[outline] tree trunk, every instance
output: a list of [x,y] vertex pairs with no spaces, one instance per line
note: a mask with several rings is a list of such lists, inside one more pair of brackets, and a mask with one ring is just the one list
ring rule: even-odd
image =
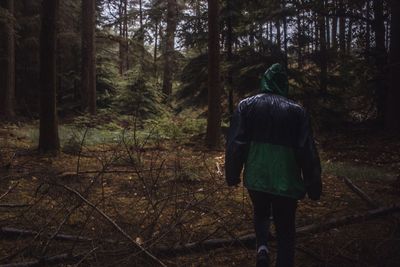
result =
[[303,37],[302,25],[301,16],[300,10],[298,8],[297,15],[297,34],[298,40],[297,38],[298,46],[298,53],[297,57],[298,65],[298,69],[302,69],[303,67],[302,51],[303,41],[304,38]]
[[387,52],[390,45],[390,36],[391,20],[391,16],[389,16],[385,23],[386,24],[385,35],[385,46]]
[[[233,59],[233,53],[232,49],[233,39],[233,35],[232,14],[232,1],[228,0],[227,1],[228,16],[227,21],[227,57],[228,63],[231,64]],[[232,115],[234,110],[233,95],[233,79],[232,66],[230,65],[228,71],[227,84],[228,82],[228,102],[229,114]],[[267,28],[268,30],[268,26],[267,24]]]
[[319,4],[319,8],[318,20],[319,36],[320,54],[319,52],[320,74],[320,90],[321,94],[326,94],[327,92],[327,59],[326,38],[326,33],[325,16],[320,13],[324,10],[324,3],[322,0]]
[[311,20],[308,21],[309,29],[309,45],[309,49],[308,53],[310,54],[314,52],[314,32],[315,28],[314,30],[312,19],[313,19],[311,15]]
[[365,38],[366,38],[365,42],[366,42],[365,46],[365,50],[367,57],[369,57],[370,51],[371,37],[371,32],[370,27],[371,29],[371,24],[369,20],[370,20],[371,16],[370,15],[370,0],[367,0],[366,3],[366,16],[367,20],[366,25],[366,31]]
[[272,22],[270,23],[269,24],[269,37],[271,38],[269,38],[272,44],[273,40],[273,26]]
[[56,77],[57,73],[56,68],[56,51],[57,29],[57,25],[59,4],[59,0],[43,0],[42,5],[41,25],[40,44],[40,82],[41,86],[40,97],[40,125],[39,148],[40,152],[58,152],[60,147],[58,132],[58,123],[56,103]]
[[391,6],[391,30],[389,64],[389,86],[386,101],[387,105],[387,109],[385,115],[385,125],[387,129],[395,131],[400,132],[400,121],[399,117],[400,111],[400,107],[399,103],[400,99],[400,90],[398,84],[398,79],[400,76],[400,2],[397,0],[393,0],[390,2]]
[[[284,59],[286,71],[288,68],[288,46],[287,29],[287,21],[286,14],[283,19],[283,25],[284,43]],[[286,6],[286,0],[282,0],[282,7],[285,8]]]
[[[319,51],[320,49],[320,33],[319,28],[320,26],[319,21],[320,15],[315,12],[313,12],[312,18],[313,16],[314,32],[314,38],[313,36],[315,51]],[[320,5],[319,3],[318,5]]]
[[333,1],[333,2],[335,13],[332,20],[332,33],[331,40],[332,44],[332,48],[335,52],[337,49],[338,44],[337,41],[337,34],[338,18],[336,14],[337,10],[337,6],[336,1],[337,0]]
[[157,57],[158,39],[158,27],[159,25],[158,18],[155,23],[155,30],[154,35],[155,39],[154,46],[153,60],[154,68],[154,75],[156,78],[157,80]]
[[340,0],[339,3],[339,16],[340,14],[339,23],[339,42],[340,52],[344,54],[345,52],[346,54],[346,44],[345,40],[346,24],[346,20],[344,16],[345,10],[343,0]]
[[326,17],[326,46],[328,50],[331,46],[331,36],[330,21],[329,17]]
[[277,45],[279,49],[280,52],[281,50],[281,26],[280,21],[278,18],[275,23],[277,33],[276,37]]
[[347,53],[351,53],[352,46],[353,34],[353,21],[350,17],[348,24],[347,41],[346,39],[347,43],[346,46]]
[[128,39],[128,21],[127,12],[128,0],[120,0],[119,5],[119,11],[118,13],[120,21],[119,24],[119,33],[120,37],[119,44],[119,69],[120,75],[123,75],[128,69],[129,71],[129,60],[128,56],[129,52]]
[[143,18],[143,13],[142,0],[139,0],[139,23],[140,27],[139,31],[140,31],[139,35],[140,45],[141,46],[140,51],[140,65],[139,65],[141,70],[143,69],[144,59],[145,50],[144,43],[144,37]]
[[[4,84],[0,84],[4,89],[1,90],[0,97],[1,102],[0,109],[0,115],[7,119],[12,119],[15,115],[15,31],[14,22],[15,21],[11,20],[6,23],[4,28],[5,32],[4,31],[6,41],[5,43],[6,45],[5,49],[6,53],[4,60],[3,79]],[[14,17],[14,0],[4,0],[3,6],[7,9],[10,15]]]
[[164,68],[163,85],[162,90],[165,95],[169,98],[172,93],[172,87],[173,71],[172,73],[173,66],[174,44],[176,27],[177,25],[176,19],[177,15],[177,0],[168,0],[167,13],[167,22],[166,37],[166,41],[164,59]]
[[86,0],[82,2],[82,71],[81,75],[82,87],[82,92],[84,103],[84,108],[86,108],[90,114],[96,114],[96,79],[95,38],[95,0]]
[[249,39],[248,37],[249,42],[249,46],[250,46],[252,50],[255,50],[255,32],[254,25],[255,24],[251,23],[249,31]]
[[206,143],[209,147],[214,148],[218,146],[220,142],[221,124],[221,105],[220,100],[221,96],[220,81],[219,54],[219,9],[218,0],[208,0],[208,71],[208,113],[207,124]]
[[375,34],[375,49],[374,53],[375,61],[377,72],[375,79],[376,84],[375,87],[375,98],[377,106],[377,118],[378,126],[383,126],[384,120],[386,91],[385,84],[385,69],[387,58],[385,44],[385,29],[383,11],[383,1],[379,0],[374,0],[373,4],[374,14],[375,20],[374,18],[373,26]]

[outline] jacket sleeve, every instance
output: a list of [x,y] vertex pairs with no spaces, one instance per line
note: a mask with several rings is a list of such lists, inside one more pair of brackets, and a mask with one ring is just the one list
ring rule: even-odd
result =
[[299,146],[297,152],[297,156],[302,172],[303,177],[305,184],[308,197],[313,200],[317,200],[320,198],[322,190],[321,173],[321,167],[318,152],[315,145],[309,116],[304,112],[300,129],[300,133]]
[[246,131],[246,123],[244,114],[242,113],[239,105],[232,118],[231,118],[226,147],[225,162],[225,169],[226,181],[229,186],[233,186],[241,183],[240,176],[246,158],[248,143],[248,139]]

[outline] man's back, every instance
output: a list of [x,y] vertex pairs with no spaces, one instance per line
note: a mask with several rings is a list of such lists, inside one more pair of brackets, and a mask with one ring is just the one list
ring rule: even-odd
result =
[[[264,93],[247,98],[240,102],[236,113],[233,120],[237,120],[240,125],[239,128],[241,132],[236,138],[241,144],[246,143],[246,148],[242,151],[245,155],[244,166],[244,185],[249,189],[297,199],[303,198],[306,191],[305,184],[302,178],[298,152],[302,140],[304,125],[307,119],[303,108],[299,105],[285,97],[274,94]],[[230,137],[237,135],[231,132]],[[228,142],[228,153],[229,151],[229,140]]]
[[286,98],[288,91],[288,81],[286,73],[280,64],[273,64],[264,74],[261,80],[261,94],[247,98],[241,101],[231,120],[227,143],[225,159],[226,179],[229,186],[234,186],[240,183],[240,175],[244,165],[244,184],[247,189],[254,208],[254,223],[257,245],[257,266],[268,266],[269,261],[268,240],[269,219],[272,214],[277,233],[278,249],[276,266],[290,267],[294,265],[295,239],[295,215],[297,204],[297,200],[303,198],[306,192],[311,199],[319,199],[322,187],[320,161],[316,150],[308,117],[301,106]]
[[243,99],[239,105],[239,108],[245,117],[249,133],[249,139],[254,142],[260,142],[293,147],[298,146],[298,140],[300,131],[301,123],[304,119],[305,115],[304,109],[293,101],[288,99],[285,97],[274,94],[269,94],[266,93]]
[[297,199],[303,198],[306,191],[311,199],[319,199],[321,192],[321,170],[319,158],[314,141],[309,118],[303,107],[282,95],[268,91],[245,99],[240,102],[231,120],[231,124],[227,142],[226,157],[226,178],[229,185],[238,184],[240,180],[240,174],[244,166],[244,185],[249,189]]

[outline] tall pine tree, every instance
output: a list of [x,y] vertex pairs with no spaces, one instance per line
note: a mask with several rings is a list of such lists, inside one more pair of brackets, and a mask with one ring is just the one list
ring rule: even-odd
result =
[[219,47],[219,9],[218,0],[208,0],[208,111],[207,124],[206,143],[210,148],[216,147],[219,145],[221,129],[221,105],[220,101],[221,96],[220,79],[220,69],[219,62],[220,64]]
[[58,123],[56,99],[56,78],[57,74],[56,65],[57,22],[58,18],[59,0],[43,0],[42,5],[41,23],[40,44],[40,83],[41,87],[40,96],[40,125],[39,148],[40,152],[58,152],[60,145],[58,131]]

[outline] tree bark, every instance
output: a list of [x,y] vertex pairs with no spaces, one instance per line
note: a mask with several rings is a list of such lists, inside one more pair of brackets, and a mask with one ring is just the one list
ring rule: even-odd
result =
[[123,75],[128,69],[129,71],[129,54],[128,33],[128,16],[127,12],[128,6],[128,0],[120,0],[119,5],[119,20],[120,18],[119,27],[119,34],[121,38],[120,37],[119,44],[119,65],[120,75]]
[[[319,31],[320,25],[320,16],[322,16],[322,14],[317,14],[317,12],[313,12],[312,18],[313,16],[314,32],[314,38],[313,36],[315,51],[319,52],[320,50],[320,29]],[[320,4],[321,3],[318,3],[318,7]]]
[[386,87],[385,84],[385,68],[387,61],[387,57],[385,45],[385,30],[383,8],[383,0],[373,0],[374,18],[373,26],[375,35],[375,46],[374,50],[375,64],[377,72],[375,79],[375,97],[377,108],[377,120],[378,126],[383,126],[385,114]]
[[158,72],[157,65],[157,57],[158,41],[158,37],[159,33],[158,32],[158,27],[159,25],[158,18],[155,23],[155,28],[154,35],[155,39],[154,46],[153,58],[154,70],[154,75],[157,79],[157,70]]
[[58,152],[60,147],[58,132],[58,123],[56,101],[56,77],[57,73],[56,66],[56,51],[57,29],[57,25],[59,4],[59,0],[43,0],[42,5],[41,25],[40,44],[40,82],[41,86],[40,97],[40,125],[39,148],[40,152]]
[[140,69],[143,70],[144,58],[145,50],[144,37],[143,18],[143,13],[142,0],[139,0],[139,23],[140,27],[139,31],[140,48]]
[[[325,16],[320,13],[322,12],[319,12],[318,17],[319,38],[319,42],[320,48],[319,49],[320,77],[320,90],[321,94],[326,94],[327,92],[327,58],[326,37],[326,33]],[[324,1],[320,1],[319,6],[319,10],[322,11],[324,10]]]
[[312,21],[309,18],[308,23],[308,34],[310,38],[309,37],[308,46],[308,51],[307,51],[309,54],[313,52],[314,50],[313,51],[314,39],[313,41],[314,35],[314,30],[316,29],[314,29]]
[[214,148],[218,146],[220,142],[221,126],[221,105],[220,100],[221,96],[220,79],[219,52],[219,9],[218,0],[208,0],[208,111],[206,140],[206,144],[211,148]]
[[269,24],[269,38],[272,44],[273,41],[273,26],[272,22],[270,23]]
[[365,51],[368,58],[369,57],[371,45],[371,24],[369,20],[370,20],[370,0],[367,0],[366,3],[366,19],[367,17],[366,26],[365,43],[366,43],[365,47]]
[[164,59],[164,68],[163,85],[162,90],[165,95],[169,98],[172,94],[173,66],[174,44],[175,38],[175,34],[177,23],[176,19],[177,15],[177,0],[168,0],[167,9],[167,20],[166,37],[166,41]]
[[346,20],[344,16],[345,11],[345,7],[343,1],[344,0],[339,0],[339,11],[340,15],[339,22],[339,43],[340,51],[342,54],[346,53],[346,44],[345,40],[346,24]]
[[389,86],[386,100],[387,106],[385,121],[385,125],[387,129],[393,131],[400,132],[400,118],[399,120],[400,108],[399,102],[400,100],[400,90],[398,84],[398,79],[400,76],[400,2],[396,0],[393,0],[390,2],[391,6],[391,37],[389,61]]
[[298,8],[297,13],[297,20],[296,18],[297,26],[297,35],[298,49],[297,53],[298,69],[302,69],[303,67],[302,51],[303,41],[303,36],[302,23],[300,10]]
[[[332,44],[332,48],[335,52],[337,49],[338,44],[337,41],[337,35],[338,17],[335,15],[334,14],[332,21],[332,33],[331,40]],[[336,0],[333,1],[333,2],[335,13],[337,12],[337,7]]]
[[281,26],[280,21],[278,18],[275,23],[275,25],[277,33],[276,37],[277,45],[279,49],[280,52],[282,48],[281,39]]
[[347,53],[351,53],[352,48],[353,34],[353,21],[350,17],[348,24],[347,38],[346,47]]
[[83,0],[82,3],[82,74],[81,72],[83,98],[84,102],[84,108],[88,110],[89,113],[93,115],[96,114],[96,61],[95,54],[96,56],[95,41],[95,0]]
[[[288,46],[287,29],[287,21],[286,14],[283,18],[283,25],[284,43],[284,59],[286,71],[288,68]],[[282,8],[285,8],[286,6],[286,0],[282,0]]]
[[5,7],[13,18],[13,19],[6,23],[4,28],[5,32],[4,31],[6,42],[6,53],[4,61],[4,65],[5,69],[3,73],[3,80],[4,84],[0,86],[5,89],[1,89],[1,93],[0,98],[1,102],[0,109],[0,115],[7,119],[12,119],[15,115],[15,32],[14,11],[14,0],[4,0],[3,6]]
[[251,48],[251,49],[255,50],[255,45],[254,47],[255,41],[255,30],[254,25],[255,24],[251,23],[248,35],[249,35],[248,41],[249,39],[249,45]]
[[386,50],[388,50],[387,48],[391,47],[390,46],[390,36],[391,20],[391,16],[388,16],[387,20],[386,18],[385,27],[385,44]]
[[[227,57],[228,63],[231,64],[233,59],[233,53],[232,49],[233,41],[233,32],[232,17],[233,13],[232,8],[232,1],[228,0],[227,1],[228,16],[227,21]],[[228,90],[228,102],[229,114],[232,115],[234,110],[233,95],[233,79],[232,66],[230,64],[229,68],[227,76]],[[268,30],[268,26],[267,24],[267,28]]]
[[331,45],[331,36],[330,21],[329,17],[326,17],[325,24],[326,22],[326,45],[327,49],[330,49]]

